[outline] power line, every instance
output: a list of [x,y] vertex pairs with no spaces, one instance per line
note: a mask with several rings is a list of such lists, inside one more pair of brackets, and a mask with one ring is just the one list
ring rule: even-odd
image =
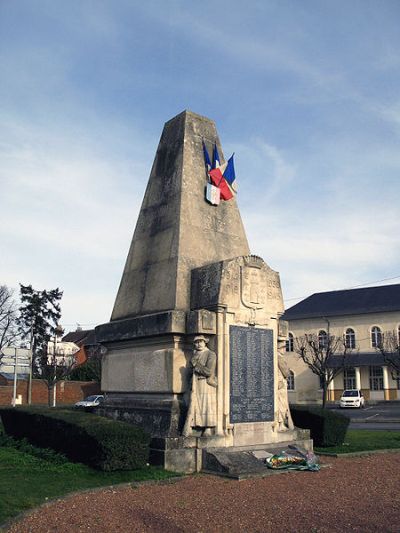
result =
[[399,279],[400,277],[400,275],[391,278],[387,278],[363,284],[347,288],[342,290],[348,290],[360,287],[367,285],[369,285],[373,283],[378,283],[386,281],[394,280],[395,279]]
[[[361,287],[368,285],[382,282],[387,281],[395,280],[400,278],[400,275],[390,278],[386,278],[379,280],[368,282],[358,285],[350,287],[339,289],[332,289],[332,291],[338,290],[349,290]],[[303,299],[303,298],[307,298],[309,295],[306,296],[284,299],[284,302]],[[332,292],[331,291],[327,291],[330,292]]]

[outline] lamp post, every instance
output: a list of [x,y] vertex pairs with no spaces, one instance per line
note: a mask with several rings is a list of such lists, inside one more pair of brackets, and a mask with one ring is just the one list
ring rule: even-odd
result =
[[54,368],[53,381],[53,390],[52,407],[56,407],[57,382],[57,339],[59,335],[61,337],[64,331],[62,327],[58,324],[55,329],[54,339],[53,354],[53,364]]
[[32,390],[33,368],[33,343],[34,339],[33,328],[33,324],[30,329],[30,369],[28,379],[28,405],[31,405],[32,401]]

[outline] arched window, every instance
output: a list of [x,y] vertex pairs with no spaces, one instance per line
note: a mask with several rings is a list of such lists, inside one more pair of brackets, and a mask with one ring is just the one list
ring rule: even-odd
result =
[[289,332],[288,337],[288,338],[286,341],[286,352],[293,352],[294,350],[294,339],[293,334]]
[[393,377],[396,382],[397,389],[400,390],[400,371],[396,371],[396,372]]
[[374,326],[371,330],[371,344],[373,348],[377,348],[381,345],[382,339],[382,335],[381,330],[378,326]]
[[288,391],[292,391],[295,390],[295,377],[293,371],[290,370],[287,379],[287,389]]
[[328,336],[326,331],[322,330],[320,330],[318,334],[318,338],[319,346],[320,348],[324,348],[327,347],[328,341]]
[[355,331],[351,328],[347,328],[345,334],[345,344],[346,348],[351,349],[355,349],[356,347]]

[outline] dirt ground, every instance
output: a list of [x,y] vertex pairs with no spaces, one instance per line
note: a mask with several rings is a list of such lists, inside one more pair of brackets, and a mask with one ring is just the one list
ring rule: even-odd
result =
[[400,453],[385,453],[353,458],[325,458],[320,461],[327,466],[317,472],[290,472],[258,479],[239,481],[208,475],[195,475],[186,477],[172,483],[148,484],[110,488],[78,494],[53,502],[35,510],[8,529],[8,533],[87,532],[105,533],[116,532],[130,533],[137,532],[168,533],[193,532],[314,532],[400,532]]

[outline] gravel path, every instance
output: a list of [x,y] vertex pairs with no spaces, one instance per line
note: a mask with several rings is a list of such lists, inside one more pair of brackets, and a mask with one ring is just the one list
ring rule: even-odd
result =
[[8,533],[65,533],[86,531],[95,533],[128,532],[176,533],[187,532],[278,532],[315,533],[356,531],[365,533],[372,532],[400,532],[400,453],[386,453],[354,458],[325,458],[320,461],[329,465],[317,472],[292,472],[239,482],[214,476],[194,475],[169,484],[147,484],[133,487],[109,488],[98,491],[71,496],[37,509],[8,529]]

